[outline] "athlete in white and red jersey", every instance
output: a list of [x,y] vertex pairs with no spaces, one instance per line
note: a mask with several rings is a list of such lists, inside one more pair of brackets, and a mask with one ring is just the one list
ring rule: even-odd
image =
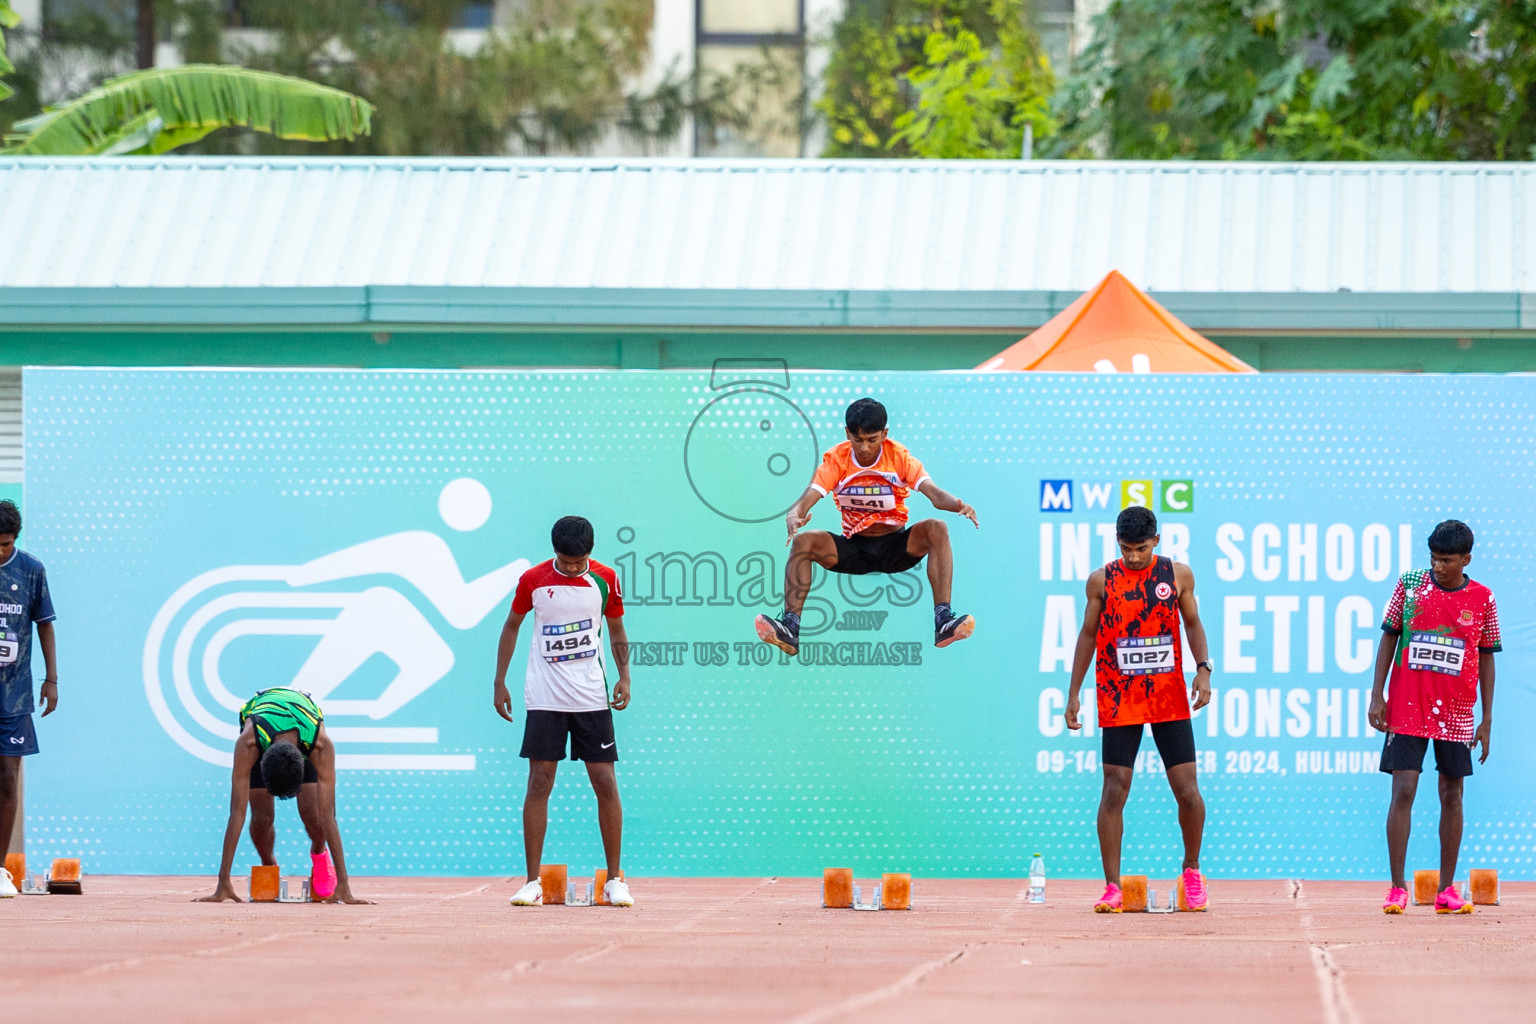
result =
[[[551,535],[556,557],[526,571],[519,581],[498,648],[493,700],[496,711],[508,722],[514,721],[511,696],[505,682],[522,622],[531,611],[534,616],[534,649],[529,652],[525,685],[526,722],[521,756],[529,760],[529,778],[523,813],[527,876],[525,883],[509,901],[514,905],[539,905],[542,901],[540,872],[550,797],[559,761],[565,758],[568,736],[571,760],[584,760],[598,803],[598,814],[608,873],[603,897],[614,906],[634,905],[620,868],[622,811],[614,765],[618,758],[612,712],[629,706],[630,693],[628,654],[619,581],[613,570],[590,559],[594,536],[591,524],[583,517],[567,516],[556,522]],[[602,641],[606,626],[618,678],[610,696]]]
[[[953,561],[947,525],[938,519],[924,519],[908,527],[907,496],[915,490],[925,495],[939,510],[956,512],[979,526],[974,508],[935,485],[920,462],[902,445],[889,439],[885,406],[868,397],[852,403],[846,413],[847,440],[827,452],[805,491],[786,516],[791,551],[786,568],[785,607],[782,619],[760,614],[754,623],[759,638],[792,655],[798,655],[800,616],[809,589],[813,564],[843,574],[902,573],[928,558],[927,572],[935,603],[935,645],[941,648],[970,636],[975,628],[972,616],[955,614],[950,607]],[[842,532],[801,531],[817,501],[831,495],[842,514]]]
[[[1480,764],[1487,759],[1490,739],[1495,653],[1502,649],[1493,592],[1466,576],[1474,538],[1466,524],[1453,520],[1440,523],[1430,535],[1431,569],[1404,572],[1395,588],[1384,615],[1369,716],[1372,726],[1387,733],[1379,769],[1392,775],[1393,785],[1387,827],[1392,883],[1382,910],[1393,915],[1405,912],[1407,904],[1405,865],[1413,802],[1427,749],[1434,743],[1441,807],[1441,868],[1436,913],[1471,913],[1473,908],[1452,886],[1463,827],[1463,779],[1473,773],[1471,747],[1481,743]],[[1473,707],[1481,697],[1482,722],[1473,729]]]

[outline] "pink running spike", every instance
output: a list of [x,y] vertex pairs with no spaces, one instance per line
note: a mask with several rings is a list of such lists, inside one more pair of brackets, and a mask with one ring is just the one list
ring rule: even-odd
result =
[[1408,902],[1408,893],[1405,888],[1391,887],[1382,906],[1383,913],[1396,915],[1405,913]]
[[1097,913],[1121,913],[1123,909],[1123,897],[1121,887],[1113,883],[1109,883],[1100,899],[1095,904],[1093,909]]
[[327,899],[334,894],[337,886],[337,876],[331,856],[328,849],[312,856],[311,890],[315,900]]
[[1435,914],[1469,914],[1474,912],[1474,905],[1469,901],[1463,900],[1453,885],[1447,887],[1437,895],[1435,902]]
[[1205,911],[1207,906],[1207,897],[1204,886],[1204,881],[1198,869],[1190,869],[1184,871],[1182,876],[1184,895],[1184,909],[1188,911]]

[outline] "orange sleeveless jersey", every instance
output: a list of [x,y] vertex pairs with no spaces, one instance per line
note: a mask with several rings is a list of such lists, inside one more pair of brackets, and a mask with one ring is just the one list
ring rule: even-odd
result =
[[832,495],[842,513],[844,537],[851,537],[874,524],[905,525],[908,517],[905,498],[929,478],[920,462],[902,445],[888,438],[883,443],[881,453],[872,466],[860,466],[853,456],[851,442],[844,441],[826,452],[810,486],[824,496]]
[[1135,725],[1183,720],[1192,717],[1182,667],[1182,640],[1177,588],[1171,559],[1159,555],[1146,570],[1129,571],[1120,559],[1105,565],[1105,598],[1096,636],[1097,657],[1095,678],[1100,727]]

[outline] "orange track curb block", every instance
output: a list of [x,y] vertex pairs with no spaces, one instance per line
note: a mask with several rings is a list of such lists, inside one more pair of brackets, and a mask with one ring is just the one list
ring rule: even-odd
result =
[[881,891],[881,901],[883,909],[898,910],[911,910],[911,877],[909,873],[887,873],[882,876]]
[[252,865],[251,870],[249,897],[251,902],[275,902],[279,896],[281,873],[279,865]]
[[1471,901],[1476,905],[1497,905],[1499,901],[1499,892],[1498,871],[1494,869],[1474,869],[1470,871],[1469,885]]
[[823,901],[824,907],[842,909],[850,908],[852,904],[853,872],[852,868],[826,868],[824,872],[824,886]]
[[1122,875],[1120,882],[1122,893],[1122,912],[1146,912],[1148,897],[1148,880],[1146,875]]
[[562,905],[566,902],[567,886],[567,866],[563,864],[556,865],[542,865],[540,871],[540,880],[542,888],[544,905]]
[[[596,869],[594,877],[594,892],[593,901],[594,905],[609,905],[604,895],[603,890],[608,878],[606,869]],[[621,871],[619,875],[619,880],[625,880],[625,874]]]
[[[1185,900],[1185,891],[1183,875],[1181,871],[1176,887],[1176,907],[1178,911],[1188,911]],[[1202,873],[1200,877],[1203,885],[1207,882],[1206,876]],[[1207,887],[1207,906],[1209,906],[1209,891]]]
[[24,852],[6,854],[5,861],[5,868],[9,873],[13,882],[19,889],[23,884],[26,873],[26,864]]
[[1420,870],[1414,872],[1413,883],[1414,904],[1419,905],[1434,905],[1438,892],[1439,870]]
[[81,861],[77,858],[57,858],[52,863],[47,887],[50,894],[78,894],[82,893],[81,880]]

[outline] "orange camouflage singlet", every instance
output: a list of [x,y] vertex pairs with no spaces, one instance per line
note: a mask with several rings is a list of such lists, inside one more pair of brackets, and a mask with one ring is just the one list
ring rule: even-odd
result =
[[1118,559],[1104,566],[1104,604],[1096,634],[1097,661],[1095,677],[1100,727],[1153,724],[1191,718],[1182,665],[1182,640],[1177,588],[1172,560],[1158,555],[1147,569],[1131,571]]

